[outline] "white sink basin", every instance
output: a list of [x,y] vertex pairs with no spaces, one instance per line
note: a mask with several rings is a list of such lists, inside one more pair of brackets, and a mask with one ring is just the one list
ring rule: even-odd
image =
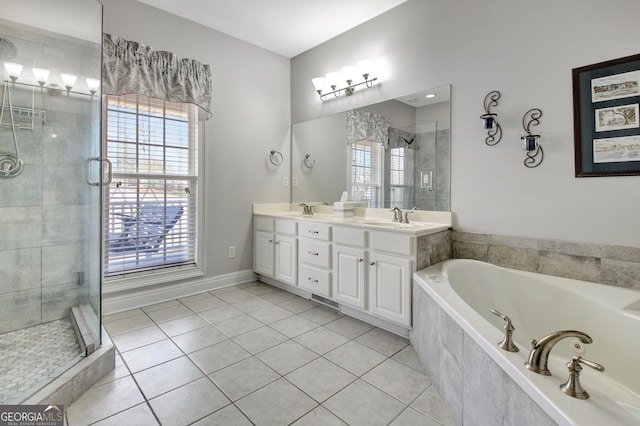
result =
[[411,223],[407,224],[403,223],[387,221],[370,220],[366,220],[361,223],[364,225],[368,225],[385,227],[392,228],[411,228],[412,224]]

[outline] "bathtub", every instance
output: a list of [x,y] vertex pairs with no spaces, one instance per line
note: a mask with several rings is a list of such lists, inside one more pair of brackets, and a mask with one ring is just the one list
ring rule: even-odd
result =
[[[420,358],[437,385],[457,424],[493,424],[640,425],[640,291],[509,269],[478,261],[461,259],[446,261],[414,273],[413,291],[413,328],[410,339]],[[550,377],[528,371],[524,365],[531,348],[531,339],[538,339],[558,330],[579,330],[591,336],[594,343],[585,345],[582,357],[605,366],[604,372],[598,372],[584,365],[580,375],[581,384],[590,395],[589,399],[581,400],[564,395],[558,387],[568,379],[567,363],[573,354],[569,338],[559,341],[552,350],[549,359]],[[515,328],[513,338],[520,352],[505,352],[495,345],[503,339],[504,320],[490,313],[491,308],[511,317]]]

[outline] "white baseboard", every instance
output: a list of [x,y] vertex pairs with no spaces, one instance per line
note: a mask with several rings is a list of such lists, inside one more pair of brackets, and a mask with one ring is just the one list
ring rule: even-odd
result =
[[199,278],[177,283],[165,283],[134,288],[115,292],[103,293],[102,306],[102,314],[107,315],[141,307],[159,303],[199,293],[242,283],[254,281],[257,277],[252,270],[245,270],[206,278]]

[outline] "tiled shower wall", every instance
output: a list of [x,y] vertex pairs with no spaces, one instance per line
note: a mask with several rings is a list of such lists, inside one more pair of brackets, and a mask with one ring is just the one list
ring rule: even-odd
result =
[[528,238],[453,231],[451,235],[453,257],[479,260],[510,268],[629,288],[640,290],[640,248],[627,247],[599,244],[584,243],[545,239]]
[[[424,210],[450,211],[450,200],[449,196],[450,192],[450,150],[448,122],[436,122],[434,126],[443,127],[436,130],[423,133],[416,135],[416,142],[419,148],[415,150],[415,164],[420,166],[415,168],[415,174],[414,178],[415,186],[415,205]],[[433,171],[433,186],[431,191],[420,186],[420,171],[427,172],[430,170]]]
[[[13,105],[40,109],[46,111],[46,120],[35,121],[33,130],[16,130],[21,157],[24,162],[23,173],[11,179],[0,179],[0,334],[66,317],[70,307],[84,303],[89,293],[89,273],[85,273],[85,282],[79,286],[77,273],[89,270],[88,260],[87,219],[92,208],[84,175],[84,160],[89,157],[89,139],[95,136],[96,123],[92,121],[92,108],[97,108],[89,97],[37,89],[16,85],[12,90]],[[26,58],[37,57],[40,65],[50,57],[66,64],[70,71],[83,69],[86,58],[76,51],[58,48],[55,44],[33,43],[14,37],[20,55],[14,60],[28,63]],[[14,153],[14,148],[7,108],[0,131],[0,153]],[[4,28],[0,26],[0,33],[5,34]],[[87,75],[86,70],[78,74]]]

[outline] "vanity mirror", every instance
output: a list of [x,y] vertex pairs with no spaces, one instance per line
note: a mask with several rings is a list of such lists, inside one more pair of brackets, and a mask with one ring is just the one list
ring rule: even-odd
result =
[[364,194],[364,200],[369,207],[410,209],[416,206],[424,210],[450,211],[450,86],[446,85],[364,107],[294,124],[292,128],[292,203],[309,202],[324,202],[330,204],[339,200],[343,191],[348,191],[350,201],[359,193]]

